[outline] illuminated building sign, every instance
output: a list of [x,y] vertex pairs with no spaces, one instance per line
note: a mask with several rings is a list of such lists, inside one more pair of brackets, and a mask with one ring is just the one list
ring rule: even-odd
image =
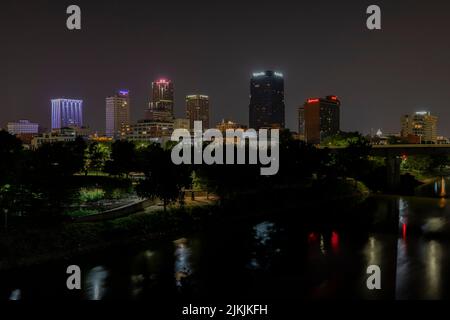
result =
[[253,77],[255,77],[264,76],[265,74],[265,72],[255,72],[257,73],[253,73]]

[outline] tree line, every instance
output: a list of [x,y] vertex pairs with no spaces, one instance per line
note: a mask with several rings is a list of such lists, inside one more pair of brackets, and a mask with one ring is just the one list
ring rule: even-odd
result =
[[254,192],[276,186],[293,186],[308,182],[312,179],[325,182],[346,177],[366,181],[376,188],[384,168],[382,162],[370,158],[370,143],[362,136],[356,133],[346,137],[346,148],[337,154],[327,149],[320,149],[293,138],[289,130],[280,131],[280,170],[275,176],[261,176],[259,165],[241,164],[219,165],[176,165],[172,163],[170,155],[174,143],[169,143],[164,146],[154,143],[136,143],[124,140],[118,140],[112,143],[85,142],[81,137],[72,142],[45,144],[35,150],[24,149],[20,140],[4,131],[0,131],[0,203],[2,210],[16,215],[33,218],[42,221],[63,219],[62,208],[70,195],[71,177],[101,174],[128,180],[133,173],[139,173],[141,177],[136,184],[135,190],[140,197],[161,199],[165,207],[172,202],[183,201],[183,190],[191,188],[194,184],[215,193],[223,200],[230,199],[236,194],[250,190]]

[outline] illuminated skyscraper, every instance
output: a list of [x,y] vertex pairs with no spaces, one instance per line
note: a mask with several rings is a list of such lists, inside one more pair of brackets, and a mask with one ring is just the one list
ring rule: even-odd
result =
[[194,127],[194,121],[202,121],[202,128],[205,129],[209,128],[210,122],[209,124],[210,110],[210,104],[209,97],[204,95],[187,95],[186,98],[186,118],[189,119],[190,124],[190,128],[193,129]]
[[65,127],[83,127],[83,111],[82,107],[83,101],[81,100],[69,99],[64,99],[61,98],[57,99],[51,99],[51,115],[52,129],[57,129]]
[[129,90],[120,90],[114,95],[106,98],[106,137],[119,138],[125,135],[126,131],[130,124],[130,107]]
[[305,138],[308,143],[319,144],[326,138],[338,134],[340,129],[340,100],[335,96],[328,96],[324,99],[320,98],[311,98],[306,101],[304,105],[304,118]]
[[174,117],[174,90],[173,83],[169,80],[163,79],[158,80],[152,83],[151,101],[146,112],[146,118],[150,120],[157,121],[172,121]]
[[285,128],[285,114],[284,91],[284,79],[282,73],[270,71],[266,71],[262,72],[253,73],[250,83],[250,94],[249,117],[249,127],[257,130],[261,128]]

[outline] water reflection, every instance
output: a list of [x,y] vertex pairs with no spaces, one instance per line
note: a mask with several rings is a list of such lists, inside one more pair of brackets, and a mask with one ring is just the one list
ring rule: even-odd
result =
[[21,300],[21,291],[20,289],[16,289],[12,291],[10,296],[9,299],[10,300]]
[[371,236],[370,236],[366,245],[363,251],[365,256],[367,266],[372,265],[380,265],[382,261],[382,257],[384,244],[383,241],[380,241],[377,236],[373,235]]
[[445,197],[446,195],[446,185],[444,177],[442,177],[441,180],[441,186],[439,196],[441,197]]
[[441,287],[442,281],[441,277],[442,265],[442,250],[443,252],[442,244],[434,240],[430,240],[424,247],[425,278],[425,299],[438,299],[441,295]]
[[340,248],[340,241],[339,234],[335,231],[333,231],[331,237],[331,246],[334,254],[339,254]]
[[442,217],[431,217],[433,218],[426,219],[424,225],[423,223],[422,230],[426,233],[437,233],[443,231],[447,223],[446,219]]
[[182,238],[174,241],[175,249],[175,279],[177,287],[182,287],[185,278],[186,278],[192,274],[193,270],[192,271],[191,259],[192,251],[190,247],[189,249],[188,242],[186,238]]
[[279,248],[277,238],[283,231],[281,228],[274,223],[269,221],[264,221],[253,226],[253,236],[254,242],[252,245],[253,249],[251,252],[251,257],[247,267],[254,270],[269,270],[273,264],[275,259],[281,252],[281,248]]
[[406,240],[407,233],[407,229],[409,210],[408,203],[405,199],[401,197],[399,200],[399,227],[401,231],[402,239]]
[[440,198],[438,204],[439,208],[444,209],[446,207],[447,203],[447,202],[446,198],[442,198],[444,197]]
[[[93,266],[86,275],[82,298],[93,299],[130,298],[134,299],[164,296],[168,298],[184,295],[188,297],[221,295],[243,297],[263,296],[268,298],[301,297],[314,298],[425,299],[450,298],[450,281],[445,272],[449,266],[450,251],[449,240],[435,235],[449,235],[450,206],[442,206],[442,199],[377,196],[372,198],[375,204],[369,210],[380,212],[389,225],[389,231],[369,234],[345,229],[305,229],[282,219],[258,223],[248,222],[233,226],[235,232],[230,236],[228,226],[173,241],[161,241],[127,250],[120,257],[105,259],[101,257],[88,257],[87,266]],[[2,298],[9,299],[33,298],[38,293],[58,291],[56,284],[44,289],[33,273],[31,284],[19,277],[9,280],[2,290]],[[366,270],[369,265],[379,265],[382,271],[382,292],[369,291],[366,286],[367,275]],[[398,234],[394,231],[398,224]]]
[[104,297],[105,293],[105,283],[108,276],[108,271],[102,266],[96,266],[90,270],[87,274],[86,283],[86,291],[87,299],[92,300],[100,300]]
[[445,177],[441,176],[443,177],[437,178],[434,182],[427,184],[423,185],[417,188],[416,193],[417,195],[422,196],[431,196],[443,198],[448,196],[448,194],[446,190],[447,180],[450,177]]
[[152,250],[145,250],[136,255],[134,259],[133,259],[131,279],[131,293],[134,298],[140,296],[146,287],[146,286],[151,287],[157,279],[157,275],[159,271],[160,267],[160,258],[158,253]]
[[255,238],[260,244],[264,245],[268,244],[266,243],[271,240],[271,236],[275,231],[275,224],[271,222],[266,221],[261,223],[260,223],[253,227],[253,228],[255,232]]

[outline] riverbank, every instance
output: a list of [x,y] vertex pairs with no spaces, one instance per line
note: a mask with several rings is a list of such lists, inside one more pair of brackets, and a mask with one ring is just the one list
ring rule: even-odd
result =
[[224,222],[234,223],[246,219],[260,219],[269,216],[293,220],[300,224],[317,224],[321,222],[323,226],[337,222],[344,224],[350,221],[354,223],[354,217],[344,215],[350,204],[356,205],[368,196],[361,184],[342,181],[334,185],[312,183],[309,187],[286,187],[272,188],[265,191],[235,195],[233,199],[218,202],[214,199],[198,198],[194,201],[187,198],[185,206],[172,206],[165,213],[162,207],[158,210],[148,210],[125,217],[104,221],[68,223],[50,226],[30,226],[13,229],[0,235],[0,270],[9,270],[54,261],[62,260],[116,246],[169,238],[202,230],[213,224],[220,224]]
[[49,226],[39,226],[8,230],[8,232],[0,234],[0,250],[3,254],[0,258],[0,270],[6,270],[54,261],[56,261],[118,245],[154,239],[160,239],[184,231],[196,231],[198,221],[206,221],[212,210],[216,206],[213,200],[208,201],[199,201],[183,207],[171,207],[165,213],[162,207],[158,210],[149,210],[123,217],[105,221],[87,222],[70,222],[59,225]]

